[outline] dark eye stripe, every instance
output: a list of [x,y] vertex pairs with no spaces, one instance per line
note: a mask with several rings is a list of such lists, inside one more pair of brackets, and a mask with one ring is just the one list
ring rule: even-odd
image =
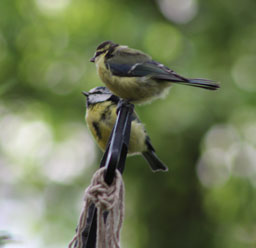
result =
[[96,56],[94,57],[96,57],[104,53],[105,52],[107,51],[105,49],[104,51],[100,51],[96,52]]

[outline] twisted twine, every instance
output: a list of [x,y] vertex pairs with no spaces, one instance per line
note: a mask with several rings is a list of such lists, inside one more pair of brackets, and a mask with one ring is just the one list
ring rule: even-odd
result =
[[[84,201],[85,201],[84,207],[80,216],[76,234],[70,243],[68,247],[71,248],[75,247],[78,248],[82,248],[83,246],[82,233],[86,226],[86,221],[89,207],[93,202],[98,209],[97,216],[97,233],[96,248],[120,248],[120,231],[122,226],[124,215],[124,186],[120,172],[116,169],[116,175],[113,182],[110,186],[104,182],[104,172],[105,168],[100,168],[102,169],[97,170],[93,177],[89,186],[85,191]],[[104,212],[108,212],[107,218],[104,218]]]

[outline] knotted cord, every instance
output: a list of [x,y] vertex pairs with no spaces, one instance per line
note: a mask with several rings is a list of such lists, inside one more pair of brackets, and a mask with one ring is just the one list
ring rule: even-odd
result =
[[[82,235],[83,230],[85,229],[89,206],[94,203],[98,210],[97,219],[97,233],[96,248],[120,248],[120,231],[122,226],[124,215],[124,186],[120,172],[116,169],[116,174],[113,183],[109,186],[104,180],[104,176],[105,168],[100,168],[102,169],[97,170],[93,176],[91,183],[85,191],[84,201],[85,201],[84,207],[80,216],[76,234],[70,243],[68,247],[71,248],[75,247],[78,248],[82,248],[83,244]],[[104,214],[107,210],[108,214]]]

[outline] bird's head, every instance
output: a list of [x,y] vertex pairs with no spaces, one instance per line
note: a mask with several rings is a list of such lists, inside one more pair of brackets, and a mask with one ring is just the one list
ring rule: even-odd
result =
[[103,102],[108,101],[114,101],[116,104],[119,100],[119,98],[111,93],[108,88],[104,87],[97,87],[92,89],[88,92],[83,91],[82,94],[86,96],[86,104],[87,108],[92,105]]
[[106,41],[104,42],[103,42],[98,46],[94,55],[95,56],[90,59],[90,62],[97,62],[97,60],[101,57],[106,55],[111,56],[111,54],[115,49],[115,48],[119,46],[118,44],[114,43],[111,41]]

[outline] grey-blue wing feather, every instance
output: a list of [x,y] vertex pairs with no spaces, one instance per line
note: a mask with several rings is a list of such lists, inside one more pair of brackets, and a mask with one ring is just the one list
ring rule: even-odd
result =
[[130,59],[124,60],[120,60],[119,62],[117,58],[116,58],[112,60],[110,59],[106,62],[108,67],[111,71],[113,75],[119,76],[130,77],[142,77],[149,76],[154,79],[159,80],[163,80],[176,82],[180,82],[187,81],[186,78],[184,78],[180,76],[168,68],[161,64],[152,60],[140,62],[138,59],[135,64],[128,60]]
[[130,69],[131,71],[132,65],[128,64],[119,64],[111,62],[106,62],[108,68],[111,72],[112,74],[116,76],[131,77],[131,75],[129,73]]
[[173,71],[167,67],[157,62],[152,60],[147,62],[135,65],[132,69],[131,67],[130,74],[133,76],[138,77],[149,76],[154,79],[158,80],[162,80],[176,82],[180,82],[187,81],[187,79],[183,77],[180,76]]
[[135,76],[131,74],[131,72],[136,66],[136,65],[151,61],[152,61],[151,57],[144,53],[138,50],[127,48],[129,47],[121,47],[115,51],[110,58],[108,58],[105,62],[107,67],[112,73],[114,75],[119,76],[132,77]]
[[137,50],[127,48],[123,48],[118,50],[109,58],[105,62],[107,67],[111,72],[114,76],[129,77],[148,77],[154,79],[160,83],[163,81],[167,81],[191,86],[198,87],[210,90],[215,90],[219,88],[219,84],[211,80],[203,79],[192,79],[181,76],[173,71],[167,67],[157,62],[152,60],[149,56]]

